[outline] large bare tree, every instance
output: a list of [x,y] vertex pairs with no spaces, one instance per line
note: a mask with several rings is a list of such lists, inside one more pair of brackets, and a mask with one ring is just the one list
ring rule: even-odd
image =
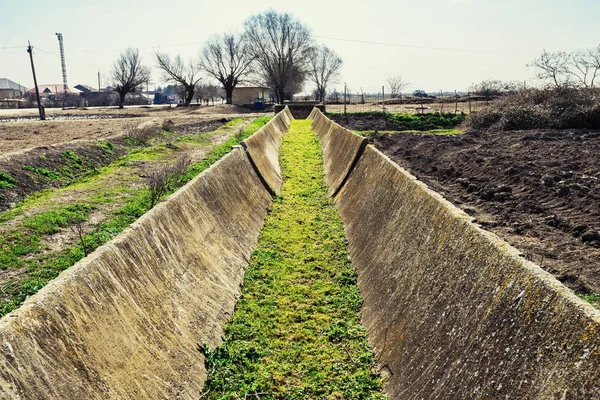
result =
[[235,88],[250,71],[251,64],[254,59],[254,54],[248,49],[245,36],[233,34],[225,34],[223,35],[216,35],[209,39],[201,53],[200,62],[201,67],[210,75],[220,82],[225,91],[226,99],[226,104],[232,104],[232,96]]
[[327,87],[338,79],[340,70],[343,62],[336,52],[324,45],[313,47],[310,53],[308,69],[308,77],[316,87],[316,93],[320,102],[323,102],[326,94]]
[[123,108],[126,95],[135,92],[142,84],[149,82],[151,74],[150,70],[142,64],[142,60],[139,54],[139,49],[129,48],[120,54],[119,59],[113,65],[111,76],[113,81],[114,90],[119,94],[119,108]]
[[391,98],[395,98],[401,95],[404,90],[409,86],[409,82],[404,79],[401,75],[396,75],[388,78],[388,83],[390,90]]
[[290,14],[269,10],[269,11],[251,16],[245,23],[245,32],[248,42],[248,47],[255,59],[257,65],[256,72],[260,81],[275,91],[276,98],[279,103],[286,99],[291,99],[294,93],[302,84],[306,75],[307,65],[312,44],[312,37],[309,29]]
[[170,82],[180,86],[185,91],[182,94],[185,106],[189,106],[194,97],[195,88],[197,83],[201,80],[200,75],[200,66],[192,61],[186,62],[178,55],[172,59],[168,54],[158,52],[155,52],[157,65],[162,72],[163,76],[162,77],[164,82]]

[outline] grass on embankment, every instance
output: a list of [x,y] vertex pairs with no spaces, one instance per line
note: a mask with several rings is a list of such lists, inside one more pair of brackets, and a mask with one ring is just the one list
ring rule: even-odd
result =
[[276,197],[245,276],[243,290],[231,322],[225,329],[226,335],[224,345],[215,349],[203,348],[209,375],[202,398],[219,399],[257,398],[266,399],[370,399],[383,398],[379,376],[372,372],[373,355],[368,345],[365,331],[358,321],[362,301],[356,282],[356,275],[350,264],[342,224],[332,201],[327,196],[323,178],[322,155],[318,139],[310,130],[310,121],[294,121],[281,147],[280,158],[284,181],[281,196]]
[[[129,154],[93,174],[75,181],[66,188],[47,190],[31,196],[13,209],[0,214],[0,222],[12,224],[11,229],[0,229],[0,317],[20,306],[27,297],[35,293],[64,270],[70,267],[90,252],[113,238],[150,209],[150,202],[147,190],[140,184],[135,185],[133,179],[142,180],[136,173],[131,171],[136,165],[135,161],[152,159],[158,161],[173,156],[173,150],[160,143]],[[184,176],[168,189],[167,196],[176,190],[229,152],[231,147],[252,134],[269,121],[271,117],[262,117],[247,125],[243,131],[234,133],[227,141],[215,146],[200,160],[189,167]],[[75,230],[84,223],[87,227],[76,243],[49,250],[47,242],[60,233],[71,229]],[[88,219],[97,209],[116,204],[100,222],[90,224]],[[197,137],[193,136],[186,139],[187,143],[206,141],[206,133]],[[66,199],[75,198],[83,193],[83,199],[65,205]],[[117,177],[125,173],[126,179],[120,184],[116,184]],[[29,215],[32,208],[48,210]],[[64,191],[71,191],[70,195],[64,196]],[[16,217],[22,218],[15,224]]]

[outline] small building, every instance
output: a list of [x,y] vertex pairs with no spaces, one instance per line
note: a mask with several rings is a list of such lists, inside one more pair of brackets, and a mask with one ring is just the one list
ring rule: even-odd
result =
[[265,87],[256,86],[252,87],[239,87],[239,86],[234,89],[232,96],[232,104],[241,106],[246,105],[253,104],[256,98],[266,99],[263,101],[270,102],[271,100],[270,89]]
[[12,99],[21,98],[28,89],[23,86],[19,84],[21,83],[17,83],[6,78],[0,78],[0,99]]
[[[39,92],[41,98],[44,98],[52,100],[56,99],[57,94],[59,97],[65,93],[64,84],[60,84],[48,84],[38,85]],[[68,95],[78,95],[82,93],[82,91],[75,88],[71,88],[67,86],[66,93]],[[35,94],[35,88],[33,88],[28,91],[28,93]]]

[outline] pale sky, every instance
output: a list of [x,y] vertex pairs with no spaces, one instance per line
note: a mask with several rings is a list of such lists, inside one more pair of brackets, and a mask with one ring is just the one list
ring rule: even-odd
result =
[[[202,44],[211,34],[243,30],[243,21],[253,14],[273,8],[278,11],[291,13],[309,27],[316,39],[337,51],[344,62],[337,88],[341,89],[345,81],[352,91],[378,91],[391,75],[400,74],[411,83],[410,90],[465,90],[473,83],[488,78],[525,81],[535,85],[534,72],[525,65],[543,51],[572,50],[597,46],[600,42],[600,1],[596,0],[347,0],[262,1],[258,0],[174,0],[84,0],[0,0],[0,78],[5,77],[29,87],[34,87],[26,46],[28,38],[33,45],[38,83],[62,83],[58,41],[55,32],[61,32],[64,38],[69,86],[84,84],[97,87],[97,72],[102,73],[102,85],[106,86],[112,63],[126,47],[138,47],[147,65],[154,67],[153,49],[189,57],[198,57]],[[155,71],[154,86],[163,85]]]

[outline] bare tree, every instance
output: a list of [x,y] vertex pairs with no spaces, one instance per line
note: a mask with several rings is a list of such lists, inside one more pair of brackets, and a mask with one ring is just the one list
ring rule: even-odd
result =
[[549,80],[554,87],[558,88],[569,84],[569,79],[571,72],[569,69],[571,58],[569,54],[563,51],[551,53],[544,50],[541,56],[533,60],[533,61],[529,66],[533,67],[537,69],[537,78],[544,80]]
[[570,56],[569,71],[579,85],[588,88],[593,88],[597,77],[600,73],[600,44],[598,47],[587,50],[581,50],[573,52]]
[[161,53],[157,51],[155,54],[158,68],[162,71],[163,75],[162,77],[164,82],[170,82],[183,88],[182,98],[185,106],[189,106],[193,98],[196,85],[201,79],[199,75],[200,67],[192,61],[186,62],[178,55],[172,59],[167,53]]
[[396,98],[401,95],[403,90],[405,90],[409,86],[409,82],[404,79],[401,75],[396,75],[388,78],[388,84],[390,88],[390,92],[391,98]]
[[315,84],[316,88],[315,92],[318,96],[320,102],[324,102],[327,87],[336,81],[339,76],[339,71],[343,62],[334,50],[333,50],[323,45],[313,47],[310,53],[309,61],[308,74],[309,79]]
[[277,101],[281,103],[285,99],[291,99],[295,91],[301,86],[306,75],[307,65],[312,44],[312,38],[309,29],[290,14],[286,13],[280,14],[272,10],[252,16],[245,22],[245,32],[248,42],[248,48],[251,52],[257,65],[256,72],[261,82],[271,88],[275,93]]
[[121,53],[119,59],[113,64],[112,77],[114,89],[119,94],[119,108],[123,108],[126,95],[134,92],[143,84],[149,81],[151,74],[149,69],[143,65],[138,49],[129,48]]
[[226,98],[226,104],[232,104],[232,99],[233,91],[238,84],[242,82],[242,78],[250,72],[250,67],[254,58],[254,54],[248,49],[245,36],[233,34],[226,34],[222,35],[215,35],[208,41],[201,54],[200,65],[206,72],[222,84]]
[[587,51],[587,59],[590,66],[593,72],[590,75],[590,86],[591,88],[595,87],[595,83],[596,78],[600,76],[600,43],[597,47],[592,48]]

